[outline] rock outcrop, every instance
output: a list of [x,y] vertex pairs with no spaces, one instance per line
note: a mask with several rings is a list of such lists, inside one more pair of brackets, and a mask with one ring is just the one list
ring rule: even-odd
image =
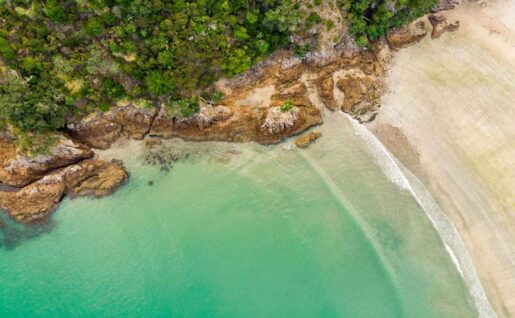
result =
[[91,147],[101,149],[106,149],[121,136],[134,139],[142,139],[150,130],[151,126],[156,114],[155,108],[146,109],[130,104],[120,106],[116,106],[107,112],[103,113],[99,112],[92,113],[85,117],[79,119],[75,118],[68,120],[67,127],[73,137]]
[[16,221],[27,223],[39,221],[45,219],[53,210],[65,194],[80,196],[89,195],[98,197],[106,195],[112,192],[126,180],[128,175],[124,168],[122,163],[116,161],[110,162],[88,159],[55,171],[36,181],[18,190],[11,189],[4,191],[0,191],[0,208],[5,209]]
[[36,180],[40,179],[53,170],[70,165],[79,161],[93,156],[93,152],[87,147],[64,136],[61,136],[58,142],[47,153],[31,157],[22,155],[16,153],[16,148],[12,141],[5,139],[0,139],[0,148],[1,152],[0,159],[0,182],[6,185],[17,187],[22,187]]
[[[11,187],[0,187],[0,208],[7,210],[12,217],[21,222],[31,222],[44,219],[65,195],[81,195],[103,196],[117,188],[128,176],[121,163],[92,160],[93,153],[89,148],[107,149],[120,137],[142,139],[148,135],[146,146],[151,149],[159,144],[157,137],[201,141],[258,142],[262,144],[276,144],[288,137],[299,134],[324,121],[322,116],[325,106],[332,111],[340,109],[362,122],[372,121],[378,112],[384,77],[392,54],[391,50],[396,50],[420,41],[427,35],[426,24],[422,21],[416,21],[404,27],[388,31],[386,39],[379,39],[369,50],[360,50],[354,47],[338,48],[309,54],[303,59],[295,58],[291,52],[280,51],[273,54],[249,71],[238,77],[219,81],[211,88],[225,95],[219,105],[209,105],[202,101],[198,112],[187,119],[168,114],[165,107],[154,107],[150,101],[131,103],[123,102],[104,113],[98,112],[79,118],[68,118],[66,126],[69,137],[62,136],[57,145],[51,148],[48,154],[29,157],[17,154],[15,145],[7,138],[0,138],[0,183]],[[433,26],[433,38],[440,36],[443,32],[457,30],[460,22],[449,24],[438,14],[428,18]],[[300,148],[304,148],[321,136],[319,132],[312,132],[297,139],[295,143]],[[442,0],[436,9],[440,10],[455,2],[451,0]],[[155,157],[158,162],[164,161],[168,158]]]
[[448,32],[454,32],[458,30],[460,25],[460,21],[456,21],[452,23],[448,23],[447,19],[445,16],[437,14],[433,14],[428,17],[429,20],[433,27],[432,34],[431,32],[431,37],[432,39],[436,39],[440,37],[443,33]]
[[390,46],[393,50],[398,50],[409,45],[415,44],[423,39],[427,35],[426,24],[422,21],[418,21],[399,28],[390,29],[387,33],[387,39]]
[[249,106],[235,106],[231,107],[221,106],[211,106],[205,105],[204,107],[210,107],[214,109],[209,112],[201,110],[198,114],[188,119],[169,118],[164,111],[160,112],[155,120],[149,135],[167,138],[178,137],[186,140],[201,141],[220,141],[243,142],[256,141],[263,144],[270,144],[277,143],[287,137],[301,132],[314,125],[322,123],[322,119],[320,111],[314,108],[298,107],[295,112],[295,116],[287,114],[281,116],[275,115],[280,112],[279,107],[253,108]]
[[460,4],[461,1],[459,0],[441,0],[433,7],[432,12],[434,13],[447,10],[451,10],[453,9]]
[[300,137],[295,140],[295,145],[299,148],[306,148],[323,135],[319,132],[311,132],[309,133],[304,135]]
[[271,107],[273,108],[268,108],[264,122],[259,128],[262,133],[270,135],[283,134],[287,131],[291,130],[295,125],[297,121],[299,112],[299,107],[294,107],[288,111],[283,111],[278,107]]
[[322,76],[317,79],[314,82],[316,86],[318,93],[324,104],[328,109],[335,111],[338,107],[337,103],[334,97],[334,84],[335,86],[334,80],[332,74],[327,75],[329,76]]
[[343,111],[350,114],[361,121],[368,121],[370,117],[369,115],[374,114],[379,107],[382,84],[381,80],[374,76],[368,75],[358,71],[347,73],[337,81],[336,86],[343,92],[344,96],[342,107]]

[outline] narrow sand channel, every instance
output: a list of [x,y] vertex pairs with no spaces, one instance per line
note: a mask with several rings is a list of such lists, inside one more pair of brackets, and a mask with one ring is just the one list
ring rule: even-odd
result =
[[460,30],[453,34],[445,34],[438,40],[427,39],[419,44],[398,52],[395,56],[387,83],[388,91],[383,98],[383,108],[378,117],[369,127],[396,157],[422,180],[437,199],[461,235],[470,253],[488,297],[499,317],[515,317],[515,0],[488,1],[484,6],[477,2],[463,4],[459,9],[444,13],[451,22],[457,19],[461,22]]

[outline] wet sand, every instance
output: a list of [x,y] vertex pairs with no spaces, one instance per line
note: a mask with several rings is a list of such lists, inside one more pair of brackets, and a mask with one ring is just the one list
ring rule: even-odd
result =
[[387,82],[388,91],[383,98],[383,108],[376,120],[368,126],[396,157],[423,181],[440,204],[461,235],[471,256],[487,296],[499,317],[515,317],[515,0],[500,0],[496,1],[466,3],[455,10],[444,13],[450,21],[460,20],[461,26],[458,32],[444,34],[440,39],[432,40],[428,37],[421,43],[396,53]]

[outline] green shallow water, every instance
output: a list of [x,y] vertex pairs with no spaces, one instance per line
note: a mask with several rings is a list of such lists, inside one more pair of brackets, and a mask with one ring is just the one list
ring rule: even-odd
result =
[[388,180],[349,125],[335,118],[323,127],[324,137],[306,151],[288,150],[288,145],[270,147],[217,143],[193,144],[174,141],[165,144],[165,148],[190,154],[189,159],[176,163],[168,174],[153,166],[142,164],[145,151],[138,143],[129,143],[118,153],[108,153],[104,156],[123,156],[132,175],[129,183],[113,195],[99,200],[84,198],[64,201],[47,225],[26,227],[8,223],[0,232],[0,317],[390,317],[472,317],[476,315],[472,301],[462,280],[434,229],[413,198]]

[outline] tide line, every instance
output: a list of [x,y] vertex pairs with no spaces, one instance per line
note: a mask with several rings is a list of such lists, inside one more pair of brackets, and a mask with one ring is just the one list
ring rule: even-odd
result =
[[474,301],[477,310],[481,318],[486,318],[497,317],[492,307],[487,298],[476,271],[471,258],[460,235],[457,230],[444,213],[429,192],[418,178],[400,163],[372,133],[363,125],[344,112],[340,112],[349,122],[352,126],[355,132],[365,143],[369,151],[374,157],[377,163],[390,181],[402,188],[410,192],[432,223],[442,240],[448,254],[458,271],[461,275]]

